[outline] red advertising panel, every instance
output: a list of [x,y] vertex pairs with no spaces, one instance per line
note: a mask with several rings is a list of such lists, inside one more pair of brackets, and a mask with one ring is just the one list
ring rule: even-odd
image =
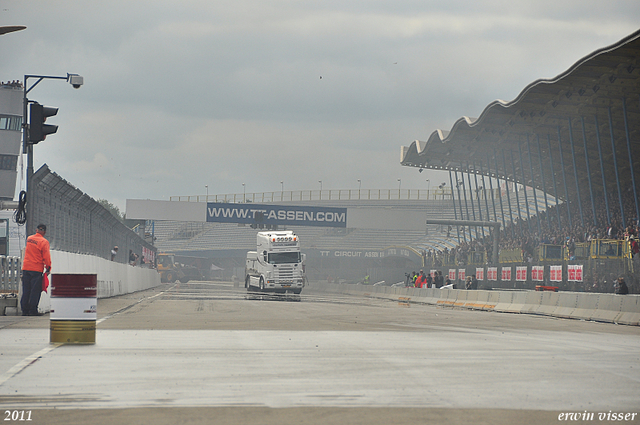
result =
[[512,269],[511,267],[502,267],[501,272],[501,280],[504,281],[511,281],[511,277]]
[[550,281],[555,282],[561,282],[562,280],[562,266],[550,266]]
[[488,267],[487,270],[487,280],[492,281],[497,281],[497,267]]
[[516,281],[526,281],[527,279],[527,267],[525,266],[517,266],[516,269]]
[[464,281],[466,278],[466,270],[464,269],[459,269],[458,272],[458,276],[459,280]]
[[567,267],[568,277],[568,281],[582,282],[583,280],[583,265],[568,265]]
[[533,281],[544,281],[544,266],[532,266],[532,270],[531,272]]
[[448,276],[451,281],[454,281],[455,279],[456,274],[456,270],[454,269],[449,269],[449,271]]
[[484,268],[476,268],[476,279],[480,281],[483,280],[484,280]]

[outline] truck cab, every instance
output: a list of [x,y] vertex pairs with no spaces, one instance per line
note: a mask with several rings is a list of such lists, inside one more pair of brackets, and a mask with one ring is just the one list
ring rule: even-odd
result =
[[245,270],[245,286],[249,291],[257,288],[262,292],[272,292],[281,293],[292,292],[299,295],[304,285],[304,256],[301,252],[299,238],[292,231],[273,231],[269,232],[258,232],[257,237],[256,251],[248,251]]

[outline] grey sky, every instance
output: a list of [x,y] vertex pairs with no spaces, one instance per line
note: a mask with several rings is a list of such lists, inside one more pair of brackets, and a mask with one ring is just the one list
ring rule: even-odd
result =
[[279,191],[284,180],[284,190],[317,190],[322,179],[324,189],[357,189],[360,178],[364,189],[397,189],[399,177],[403,188],[426,189],[428,177],[432,185],[449,179],[434,173],[421,173],[400,165],[400,146],[426,139],[437,128],[448,130],[461,115],[476,117],[494,99],[513,100],[526,85],[539,78],[552,78],[592,51],[615,42],[639,28],[640,2],[634,1],[405,1],[272,1],[268,0],[188,1],[48,1],[0,0],[0,25],[27,25],[27,30],[0,36],[0,81],[23,79],[24,74],[63,75],[76,72],[85,78],[85,85],[77,91],[62,81],[44,81],[30,93],[30,98],[61,109],[51,120],[60,130],[35,147],[35,167],[46,162],[54,171],[94,198],[105,198],[123,208],[127,198],[167,199],[171,196],[204,194],[208,184],[210,194],[241,193],[245,182],[247,192]]

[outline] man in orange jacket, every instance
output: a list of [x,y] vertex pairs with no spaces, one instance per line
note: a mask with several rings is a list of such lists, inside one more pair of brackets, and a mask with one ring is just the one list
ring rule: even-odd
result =
[[22,269],[22,286],[23,292],[21,300],[22,316],[36,316],[41,315],[38,311],[38,306],[42,290],[42,281],[44,273],[49,274],[51,269],[50,244],[44,237],[46,233],[46,225],[38,224],[36,234],[27,238],[25,253]]

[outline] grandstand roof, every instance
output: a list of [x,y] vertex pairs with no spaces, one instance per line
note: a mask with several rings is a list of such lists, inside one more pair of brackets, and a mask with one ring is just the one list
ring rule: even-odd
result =
[[[640,30],[618,42],[596,51],[582,58],[566,71],[552,79],[540,79],[530,84],[511,102],[497,100],[489,104],[477,118],[460,117],[449,131],[435,130],[426,142],[415,141],[409,147],[403,146],[401,164],[419,168],[462,171],[488,175],[494,175],[541,189],[544,177],[546,191],[561,199],[573,199],[581,192],[587,193],[589,168],[595,194],[602,193],[603,179],[600,170],[602,157],[607,190],[614,191],[616,182],[614,159],[616,160],[623,192],[631,189],[631,177],[630,156],[636,176],[640,178]],[[567,192],[561,183],[562,175],[561,160],[568,181]],[[553,177],[558,179],[557,190],[552,186]],[[612,137],[615,144],[615,152],[612,148]]]

